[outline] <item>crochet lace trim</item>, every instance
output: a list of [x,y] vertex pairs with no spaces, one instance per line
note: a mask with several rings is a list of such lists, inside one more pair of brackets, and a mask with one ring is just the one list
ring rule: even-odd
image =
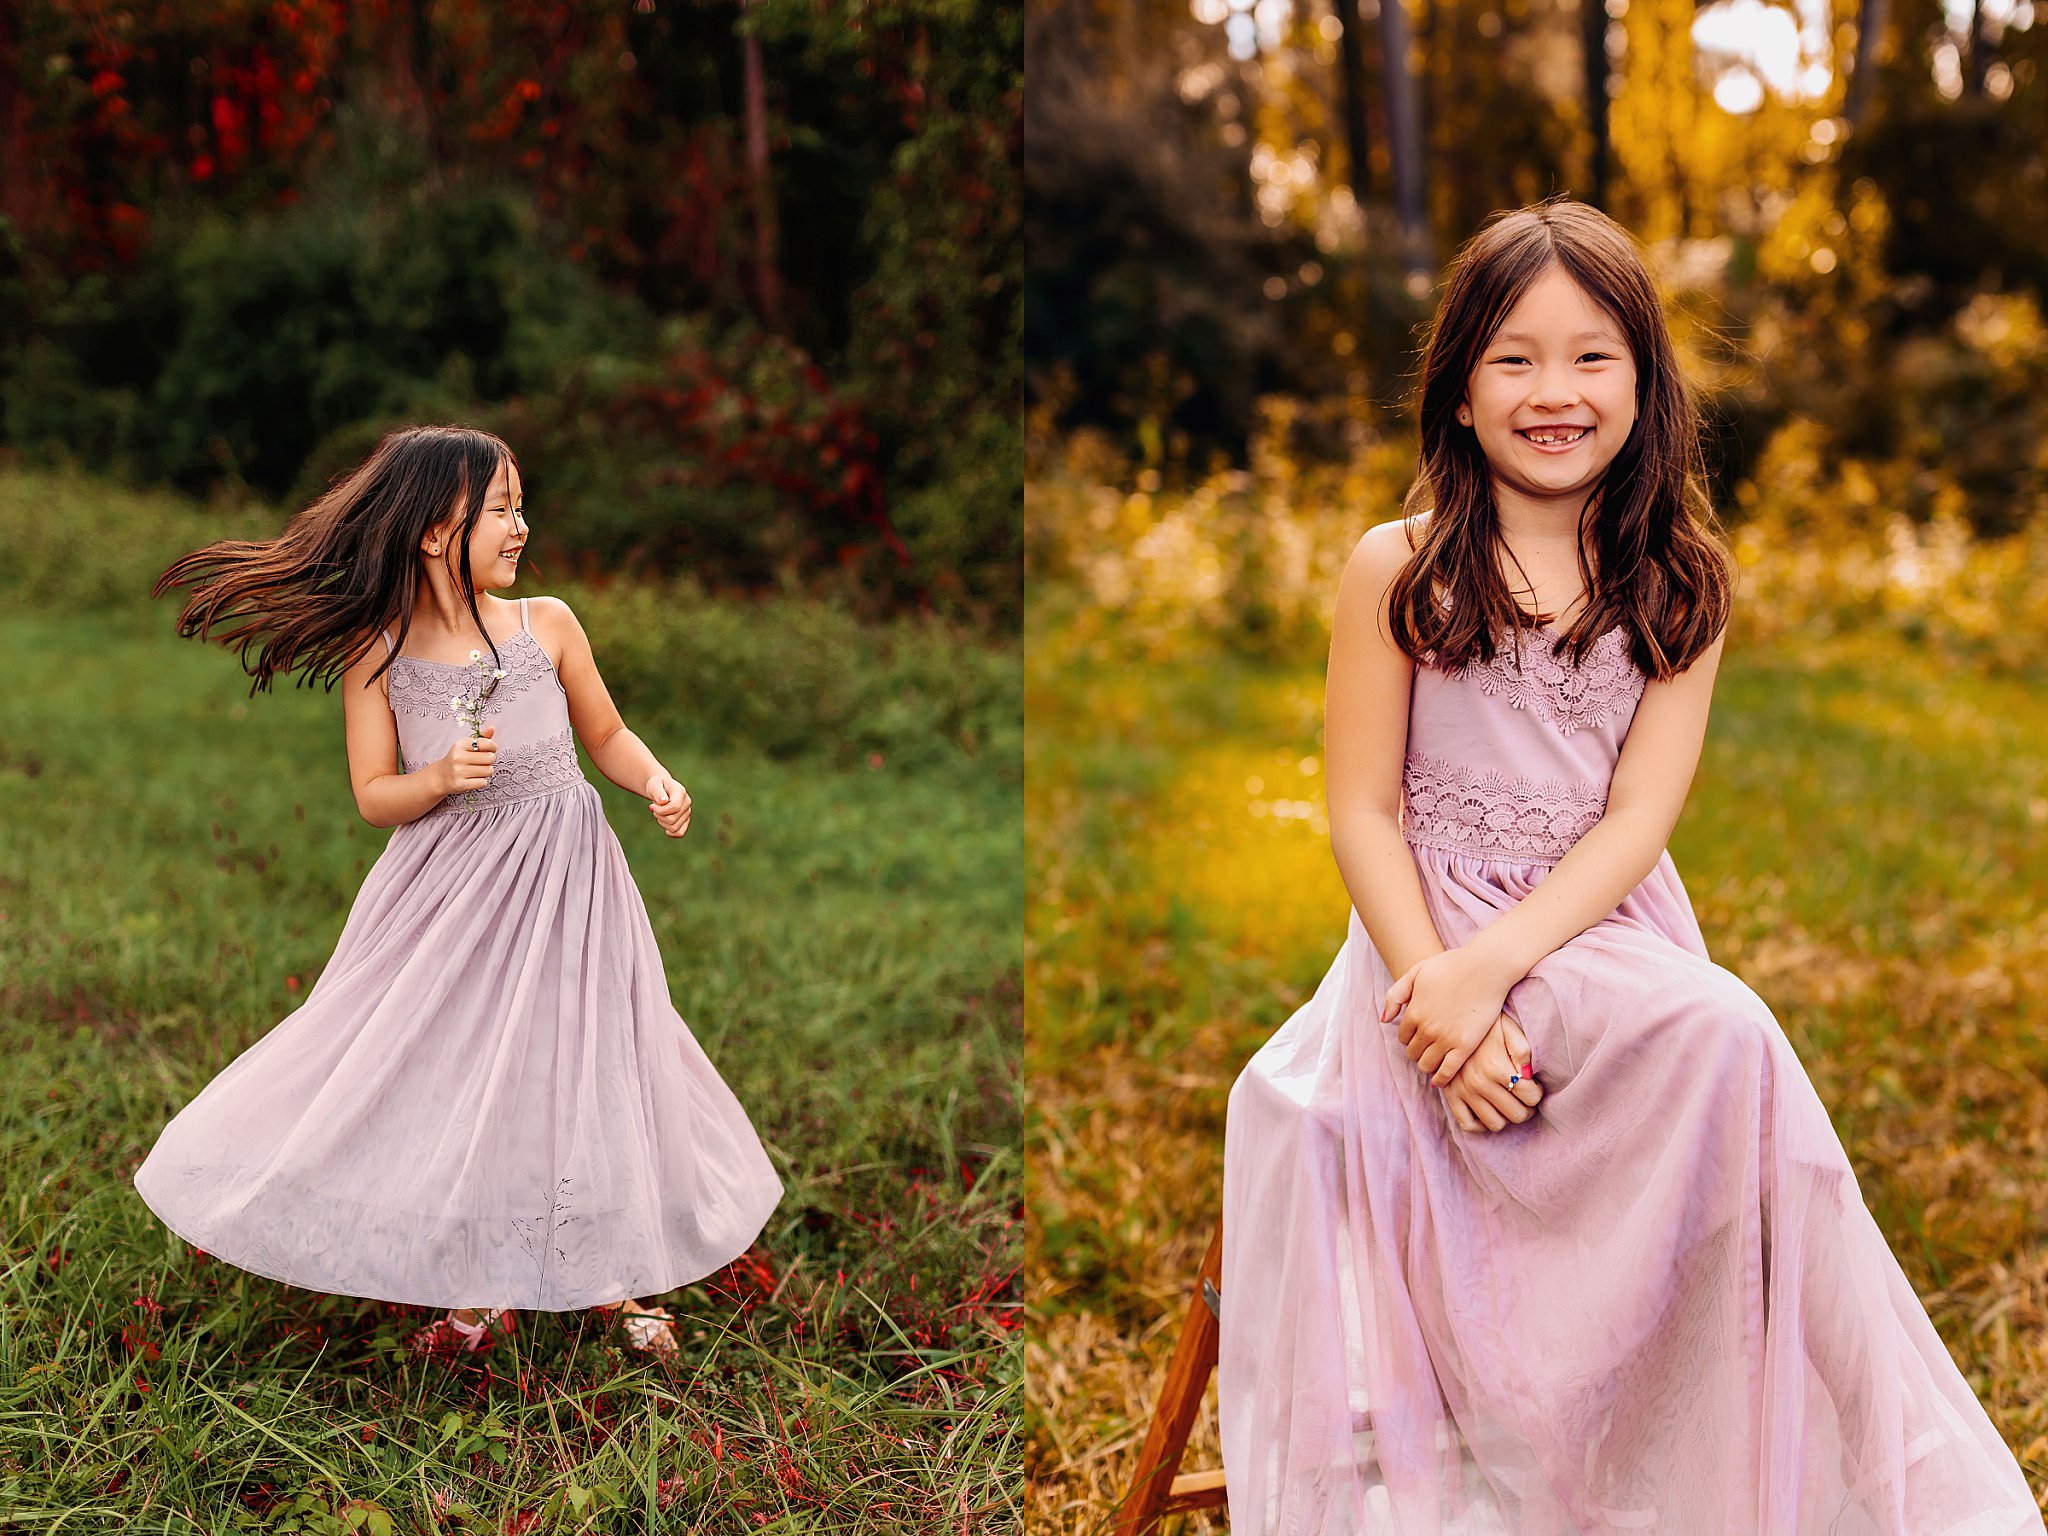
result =
[[1561,656],[1559,637],[1550,629],[1538,629],[1518,663],[1512,634],[1489,662],[1473,662],[1453,675],[1471,674],[1484,694],[1503,697],[1513,708],[1530,711],[1568,736],[1581,729],[1596,728],[1639,703],[1647,680],[1633,660],[1626,631],[1619,627],[1606,631],[1591,645],[1581,665],[1573,666]]
[[[587,780],[581,771],[570,726],[555,733],[499,753],[488,782],[480,788],[447,796],[421,818],[463,814],[489,807],[547,795]],[[405,771],[409,773],[428,766],[427,762],[405,762]]]
[[1606,806],[1605,785],[1569,779],[1512,775],[1498,769],[1460,764],[1426,754],[1411,754],[1403,766],[1404,815],[1403,829],[1407,842],[1485,858],[1508,858],[1522,862],[1555,863],[1602,817]]
[[[449,664],[398,654],[387,670],[388,694],[393,711],[442,721],[453,717],[452,700],[458,691],[466,692],[476,684],[475,663]],[[561,687],[547,654],[530,629],[520,629],[498,646],[506,673],[483,703],[480,719],[488,720],[501,706],[548,678]]]

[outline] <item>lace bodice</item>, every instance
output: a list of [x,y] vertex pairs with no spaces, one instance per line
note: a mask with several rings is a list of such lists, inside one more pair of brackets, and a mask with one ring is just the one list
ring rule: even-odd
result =
[[1553,629],[1541,628],[1516,636],[1506,635],[1492,660],[1448,672],[1428,663],[1415,668],[1403,780],[1403,826],[1408,842],[1488,859],[1553,864],[1603,815],[1614,766],[1647,681],[1633,659],[1626,629],[1611,629],[1594,642],[1582,663],[1573,666]]
[[[493,725],[497,752],[491,779],[483,788],[445,797],[425,816],[457,815],[554,792],[587,780],[581,770],[567,710],[567,697],[544,646],[529,628],[527,599],[520,599],[520,628],[498,645],[499,665],[504,671],[478,712],[481,723]],[[390,704],[397,723],[403,772],[415,772],[446,756],[458,740],[466,740],[467,727],[457,716],[454,700],[477,690],[479,673],[473,663],[450,664],[395,654],[386,674]],[[488,649],[481,658],[486,677],[492,668]],[[383,637],[388,652],[392,641],[387,631]]]

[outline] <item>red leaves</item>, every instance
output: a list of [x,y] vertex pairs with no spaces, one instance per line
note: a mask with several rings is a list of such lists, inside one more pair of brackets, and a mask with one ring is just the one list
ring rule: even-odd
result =
[[757,1246],[705,1280],[705,1289],[722,1302],[736,1308],[740,1316],[746,1316],[774,1293],[778,1278],[771,1263]]
[[607,405],[617,427],[640,439],[673,444],[675,469],[669,482],[713,489],[753,485],[773,490],[811,529],[811,558],[825,558],[850,544],[847,534],[858,534],[857,552],[871,551],[877,542],[905,566],[909,554],[889,518],[878,456],[879,438],[862,408],[835,395],[826,376],[803,350],[783,338],[764,333],[750,339],[745,354],[713,356],[700,347],[680,350],[669,361],[669,380],[625,387]]

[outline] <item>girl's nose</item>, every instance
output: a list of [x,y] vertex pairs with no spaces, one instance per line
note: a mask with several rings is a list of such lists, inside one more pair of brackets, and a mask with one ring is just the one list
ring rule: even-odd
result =
[[1569,371],[1556,372],[1545,370],[1539,374],[1531,394],[1531,404],[1556,408],[1570,407],[1580,403],[1581,396]]

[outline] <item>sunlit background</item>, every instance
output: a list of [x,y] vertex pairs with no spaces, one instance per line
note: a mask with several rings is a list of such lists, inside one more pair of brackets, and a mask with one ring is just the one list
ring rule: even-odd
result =
[[[1338,574],[1362,530],[1396,514],[1417,459],[1408,391],[1446,261],[1488,213],[1563,191],[1604,206],[1643,240],[1706,419],[1710,488],[1741,579],[1705,754],[1671,847],[1714,954],[1771,1002],[1835,1121],[1869,1202],[1938,1327],[2038,1489],[2048,1488],[2048,536],[2048,102],[2043,33],[2029,3],[1611,0],[1600,10],[1549,0],[1178,0],[1119,5],[1047,0],[1028,11],[1026,133],[1028,1043],[1033,1528],[1102,1531],[1127,1487],[1219,1204],[1224,1097],[1242,1063],[1314,988],[1343,937],[1348,899],[1328,851],[1322,755],[1323,668]],[[1189,1466],[1215,1465],[1213,1399],[1196,1425]]]

